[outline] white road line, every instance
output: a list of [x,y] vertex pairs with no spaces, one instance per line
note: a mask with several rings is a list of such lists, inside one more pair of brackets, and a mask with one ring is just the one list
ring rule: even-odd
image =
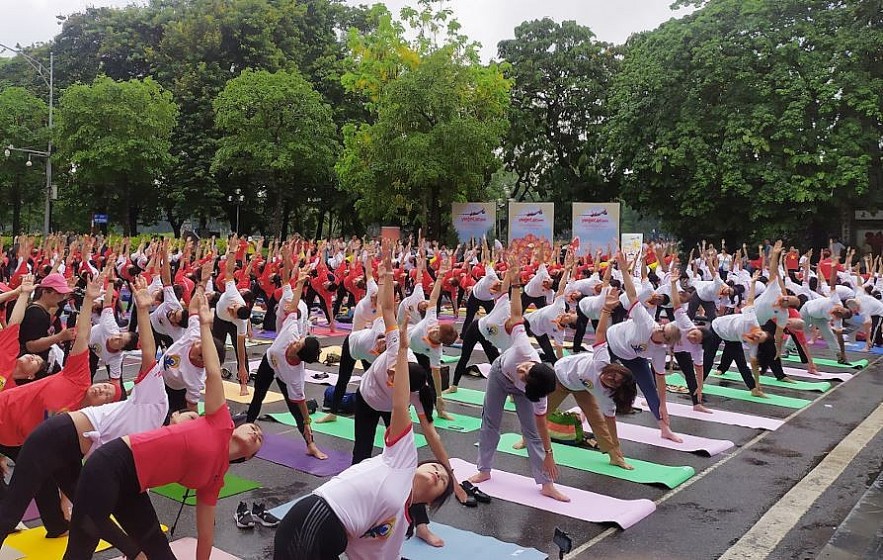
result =
[[824,460],[768,510],[748,532],[722,556],[720,560],[752,560],[768,557],[790,530],[796,526],[800,519],[825,490],[833,484],[859,452],[883,429],[883,403],[875,411],[860,424],[827,455]]

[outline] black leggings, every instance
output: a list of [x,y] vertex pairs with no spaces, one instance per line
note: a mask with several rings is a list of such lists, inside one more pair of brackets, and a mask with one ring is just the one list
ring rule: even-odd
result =
[[388,428],[391,417],[391,412],[376,411],[364,400],[360,392],[356,391],[355,418],[353,456],[353,464],[357,464],[366,459],[370,458],[372,453],[377,426],[381,418]]
[[273,560],[338,560],[345,551],[348,543],[346,531],[339,518],[323,498],[311,494],[293,505],[283,518],[276,530]]
[[536,297],[532,297],[523,292],[522,291],[521,298],[523,310],[527,310],[530,304],[534,304],[537,309],[541,309],[547,305],[547,298],[543,295]]
[[493,300],[486,301],[478,299],[471,292],[470,295],[466,302],[466,313],[463,325],[462,326],[460,336],[462,338],[475,318],[479,308],[483,308],[486,314],[491,312],[494,304]]
[[147,493],[141,492],[134,460],[131,450],[122,439],[117,439],[96,450],[83,467],[75,494],[69,542],[64,560],[87,560],[92,558],[100,536],[109,532],[113,523],[109,517],[113,514],[121,528],[131,537],[150,560],[176,560],[162,529]]
[[[45,420],[31,433],[18,453],[11,483],[0,504],[0,545],[15,528],[23,516],[30,502],[45,486],[56,498],[58,489],[73,500],[83,460],[78,437],[74,423],[69,414],[61,414]],[[112,533],[101,536],[133,559],[140,549],[114,524]]]
[[329,326],[333,326],[331,311],[329,307],[330,302],[326,301],[316,290],[309,286],[307,286],[304,300],[309,309],[313,306],[316,299],[318,298],[321,309],[325,315],[328,322]]
[[715,319],[717,315],[717,308],[715,303],[702,300],[697,293],[694,293],[688,304],[687,315],[691,320],[695,319],[696,313],[701,306],[705,312],[705,320],[709,323]]
[[465,372],[473,350],[476,344],[480,343],[488,359],[489,363],[493,363],[500,354],[499,350],[492,344],[480,333],[478,321],[473,321],[462,338],[462,342],[461,355],[456,367],[453,381],[451,385],[458,386],[460,379]]
[[703,344],[703,352],[704,350],[703,363],[704,377],[707,379],[714,365],[715,355],[722,341],[724,344],[724,349],[720,363],[728,365],[735,362],[746,385],[749,389],[754,389],[756,386],[751,370],[746,361],[744,350],[740,342],[726,341],[722,340],[712,327],[709,331],[708,335],[704,337]]
[[[338,371],[338,379],[336,383],[330,408],[330,414],[337,414],[340,408],[355,367],[356,362],[351,353],[349,343],[349,336],[347,336],[342,343],[341,358]],[[366,371],[369,366],[363,359],[362,362],[363,367]]]
[[[235,324],[215,316],[211,329],[213,337],[220,341],[219,350],[219,358],[222,366],[226,359],[226,341],[229,336],[238,362],[240,360],[238,342],[238,331]],[[246,358],[242,357],[243,361]]]
[[696,394],[698,387],[698,381],[696,376],[693,358],[691,352],[675,352],[674,356],[685,378],[693,405],[698,405],[700,402]]
[[284,398],[289,411],[295,419],[298,428],[303,436],[306,423],[300,408],[296,402],[289,400],[288,396],[287,385],[280,379],[275,376],[275,374],[265,354],[262,360],[256,374],[254,385],[255,391],[253,398],[249,406],[246,418],[246,423],[253,423],[259,417],[263,401],[275,377],[277,383]]
[[585,335],[589,320],[588,316],[583,313],[579,305],[576,306],[577,318],[575,328],[575,332],[573,344],[573,348],[574,354],[584,350],[582,347],[582,342]]

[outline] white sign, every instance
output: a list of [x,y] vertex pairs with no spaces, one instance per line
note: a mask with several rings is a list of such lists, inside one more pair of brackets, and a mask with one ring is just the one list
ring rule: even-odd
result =
[[623,253],[629,260],[633,259],[637,256],[640,255],[643,244],[643,233],[622,233],[620,246]]

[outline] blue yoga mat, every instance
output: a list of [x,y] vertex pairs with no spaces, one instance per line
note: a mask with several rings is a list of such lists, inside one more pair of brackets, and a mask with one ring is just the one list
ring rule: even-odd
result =
[[[863,352],[867,353],[865,349],[867,344],[863,342],[858,342],[856,343],[846,343],[845,348],[850,351],[857,352]],[[883,347],[875,346],[871,348],[870,353],[876,354],[883,355]]]
[[429,527],[435,533],[444,540],[445,546],[438,548],[429,545],[416,537],[406,540],[401,551],[401,556],[408,560],[429,560],[458,558],[499,559],[513,558],[519,560],[548,560],[548,555],[532,548],[524,548],[518,545],[501,541],[494,538],[466,531],[438,523],[432,522]]

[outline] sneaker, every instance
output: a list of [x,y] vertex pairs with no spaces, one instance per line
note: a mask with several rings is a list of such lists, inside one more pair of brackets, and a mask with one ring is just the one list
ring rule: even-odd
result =
[[255,520],[246,503],[244,502],[240,502],[234,516],[237,527],[241,529],[250,529],[255,527]]
[[275,527],[279,525],[280,519],[265,509],[265,505],[263,503],[259,504],[254,503],[252,507],[251,514],[253,518],[259,522],[265,527]]

